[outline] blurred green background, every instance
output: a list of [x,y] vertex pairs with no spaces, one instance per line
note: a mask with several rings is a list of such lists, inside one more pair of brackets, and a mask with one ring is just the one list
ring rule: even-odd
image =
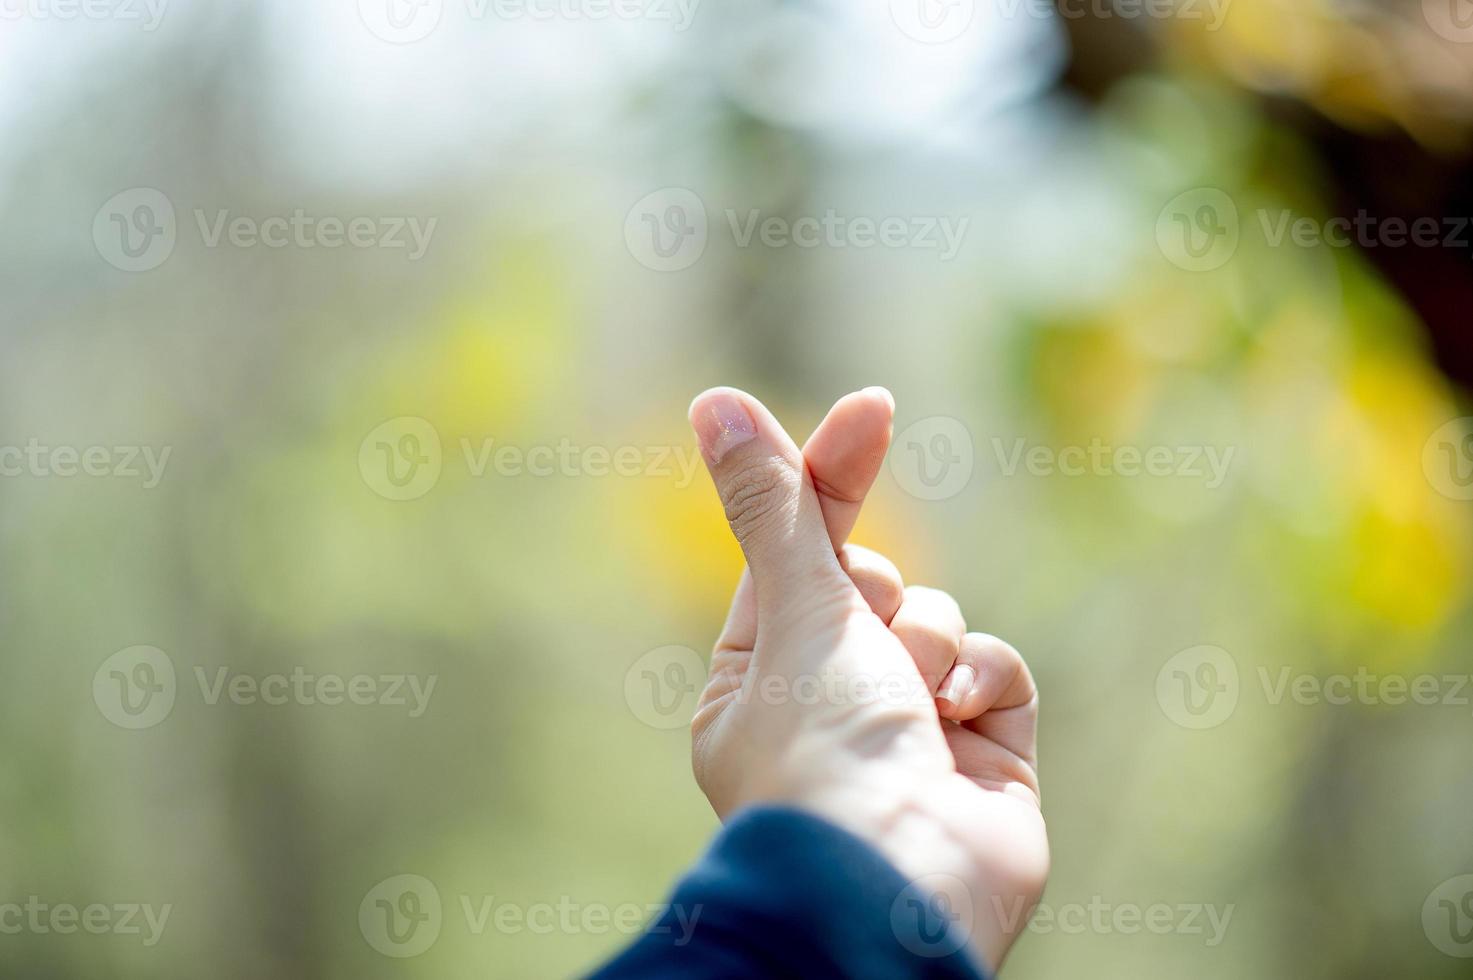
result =
[[[105,905],[110,928],[69,932],[0,912],[0,973],[17,977],[542,977],[585,972],[628,940],[597,912],[657,903],[717,826],[689,773],[687,736],[644,676],[666,646],[708,651],[742,565],[703,468],[686,479],[688,399],[709,384],[739,384],[765,400],[801,440],[840,394],[875,383],[895,392],[899,439],[855,538],[892,556],[909,580],[952,590],[971,622],[1022,649],[1042,688],[1041,773],[1055,862],[1046,907],[1232,906],[1227,931],[1036,928],[1016,945],[1010,977],[1466,977],[1473,940],[1473,723],[1469,599],[1473,275],[1467,245],[1301,245],[1271,234],[1280,217],[1472,215],[1473,27],[1464,4],[1233,0],[1152,8],[995,0],[689,4],[525,8],[460,0],[108,3],[89,10],[33,0],[0,18],[0,447],[0,636],[0,904]],[[1019,440],[1057,462],[1068,447],[1208,447],[1233,454],[1225,480],[1005,466]],[[847,219],[967,220],[957,251],[826,238],[814,247],[740,232],[753,212],[785,229],[832,212]],[[433,942],[412,958],[382,954],[373,930],[381,881],[422,875],[441,901]],[[1318,690],[1333,676],[1436,677],[1437,704],[1274,696],[1285,673]],[[293,673],[369,683],[363,704],[292,695],[268,704],[250,685]],[[585,456],[542,477],[511,464],[559,447],[627,449],[624,476]],[[26,445],[104,449],[111,475],[62,475],[66,456],[21,462]],[[171,907],[155,943],[120,926],[124,905]],[[937,493],[915,467],[934,449],[964,469]],[[127,448],[169,453],[158,480],[128,476]],[[970,445],[929,441],[938,417],[959,422]],[[316,229],[251,243],[300,211]],[[1226,702],[1172,701],[1182,677]],[[368,244],[327,246],[333,236],[358,217]]]

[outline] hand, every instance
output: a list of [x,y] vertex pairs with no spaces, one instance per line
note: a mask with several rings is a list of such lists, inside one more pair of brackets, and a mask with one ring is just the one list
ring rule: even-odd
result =
[[840,400],[801,453],[770,413],[750,395],[721,387],[701,394],[689,414],[730,524],[747,560],[693,723],[693,764],[697,780],[720,817],[753,803],[782,803],[806,809],[870,842],[919,887],[945,892],[951,909],[970,910],[970,921],[960,923],[987,968],[995,971],[1041,894],[1049,859],[1035,766],[1037,695],[1027,667],[1015,649],[988,634],[968,633],[956,602],[942,591],[903,586],[898,570],[879,554],[844,543],[888,448],[893,403],[884,389],[867,389]]

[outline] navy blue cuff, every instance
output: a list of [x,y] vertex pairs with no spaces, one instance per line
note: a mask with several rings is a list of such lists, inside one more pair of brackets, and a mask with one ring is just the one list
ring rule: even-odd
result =
[[953,980],[983,980],[968,951],[962,926],[942,902],[912,886],[884,857],[861,839],[817,817],[786,807],[756,807],[737,813],[674,892],[665,911],[628,950],[595,974],[604,980],[644,977],[838,976],[864,978],[920,977]]

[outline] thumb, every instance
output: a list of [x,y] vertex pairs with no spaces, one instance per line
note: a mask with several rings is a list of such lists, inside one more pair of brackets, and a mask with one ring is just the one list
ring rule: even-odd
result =
[[820,504],[800,451],[771,413],[752,396],[732,388],[713,388],[695,397],[688,415],[733,532],[745,555],[756,589],[759,609],[768,610],[817,594],[840,592],[849,583],[840,569],[826,529]]

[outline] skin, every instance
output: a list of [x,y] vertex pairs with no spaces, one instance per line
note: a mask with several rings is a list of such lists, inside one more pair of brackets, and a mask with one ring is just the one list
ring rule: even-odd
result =
[[943,894],[979,963],[995,972],[1041,895],[1050,862],[1036,770],[1037,691],[1019,652],[989,634],[968,632],[958,603],[941,590],[905,585],[893,563],[873,551],[845,543],[889,446],[894,401],[885,389],[869,388],[840,399],[801,451],[760,401],[732,388],[715,388],[696,396],[689,414],[728,520],[747,558],[692,726],[695,778],[721,818],[757,803],[798,806],[870,842],[926,894]]

